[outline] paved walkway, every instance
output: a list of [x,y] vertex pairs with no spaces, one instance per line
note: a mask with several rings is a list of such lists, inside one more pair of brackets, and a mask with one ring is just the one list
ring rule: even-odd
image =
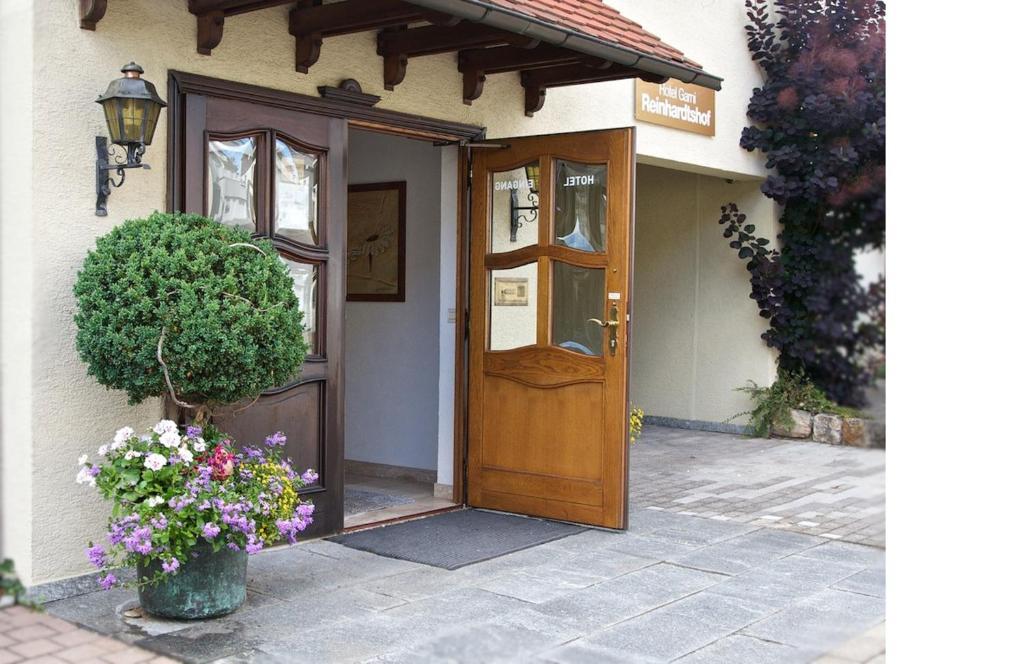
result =
[[[123,616],[135,603],[132,591],[90,592],[46,604],[49,612],[145,648],[192,662],[549,662],[710,662],[809,663],[840,649],[884,621],[885,555],[881,549],[810,534],[814,528],[779,513],[804,496],[815,504],[844,490],[828,493],[820,484],[852,485],[841,509],[861,519],[881,500],[884,452],[831,447],[812,443],[762,441],[651,428],[633,451],[631,528],[625,533],[594,530],[454,571],[380,557],[321,540],[264,552],[250,558],[249,600],[237,614],[201,623],[166,622]],[[729,496],[728,504],[694,506],[711,485]],[[798,493],[783,495],[785,478],[790,475]],[[759,519],[765,515],[785,517],[776,521]]]
[[175,664],[175,660],[131,646],[125,642],[87,630],[50,615],[19,606],[0,609],[0,664],[19,662],[44,664]]
[[767,526],[884,548],[885,544],[885,450],[867,450],[802,441],[753,439],[737,436],[648,426],[631,460],[632,466],[630,491],[634,507],[651,507],[683,514]]

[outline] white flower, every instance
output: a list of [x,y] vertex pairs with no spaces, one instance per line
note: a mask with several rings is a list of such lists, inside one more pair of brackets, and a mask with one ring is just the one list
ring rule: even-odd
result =
[[191,451],[183,444],[178,450],[178,455],[183,462],[187,463],[191,463],[193,460],[193,455]]
[[86,467],[82,467],[79,471],[76,478],[76,482],[79,484],[88,484],[91,486],[95,486],[95,478],[90,474],[90,469]]
[[130,438],[135,434],[131,427],[123,427],[116,432],[111,447],[113,451],[125,446]]
[[162,496],[153,496],[146,501],[150,507],[155,507],[166,502]]
[[193,449],[197,452],[202,453],[207,449],[207,445],[203,438],[197,438],[193,443]]
[[161,444],[165,447],[170,448],[176,448],[180,446],[181,442],[181,438],[176,429],[161,434],[159,439]]
[[98,448],[98,454],[101,456],[106,456],[107,453],[109,449],[108,445],[104,444]]
[[87,462],[88,458],[88,454],[82,454],[78,459],[78,465],[82,466]]
[[176,423],[171,420],[162,420],[153,426],[153,431],[158,434],[164,434],[169,432],[173,432],[177,433],[178,428]]
[[124,460],[131,460],[142,456],[141,452],[134,450],[130,450],[124,454]]
[[164,467],[167,463],[167,458],[158,453],[152,453],[147,455],[144,462],[144,466],[154,471],[158,471]]

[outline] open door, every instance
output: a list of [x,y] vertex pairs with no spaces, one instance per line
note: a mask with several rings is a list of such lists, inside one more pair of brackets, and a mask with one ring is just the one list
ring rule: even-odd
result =
[[626,129],[501,140],[508,148],[474,151],[472,170],[469,378],[468,503],[474,506],[614,528],[626,527],[628,453],[627,394],[634,166],[634,133]]

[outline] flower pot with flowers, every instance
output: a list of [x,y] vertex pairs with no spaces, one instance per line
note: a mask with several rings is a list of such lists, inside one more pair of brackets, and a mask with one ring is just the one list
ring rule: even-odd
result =
[[246,556],[279,541],[293,541],[313,520],[313,504],[300,499],[298,491],[317,480],[311,469],[299,476],[285,455],[286,437],[280,432],[268,436],[262,445],[241,446],[214,426],[218,413],[234,404],[255,401],[263,391],[286,383],[297,375],[306,353],[301,316],[289,273],[270,243],[196,215],[154,213],[148,218],[127,221],[97,241],[97,247],[87,257],[74,289],[79,303],[77,347],[90,372],[102,385],[126,391],[131,404],[162,395],[178,407],[186,426],[165,419],[143,433],[125,427],[98,450],[98,458],[80,457],[78,482],[94,486],[113,504],[106,544],[90,544],[86,555],[103,573],[99,582],[107,589],[119,583],[112,570],[120,566],[136,566],[140,600],[145,611],[165,617],[192,619],[222,615],[238,608],[245,599]]
[[188,426],[182,434],[174,421],[162,420],[148,432],[137,433],[127,426],[116,433],[112,442],[99,448],[99,459],[92,463],[86,454],[80,460],[79,482],[95,486],[114,506],[107,536],[108,546],[90,544],[87,554],[92,563],[106,572],[100,583],[109,588],[118,582],[111,568],[135,565],[141,605],[149,613],[166,617],[189,619],[222,615],[238,608],[244,600],[247,556],[281,540],[291,541],[312,522],[314,505],[298,497],[298,490],[317,481],[316,473],[309,469],[299,476],[280,452],[287,439],[280,432],[266,438],[263,445],[234,449],[234,442],[211,427]]

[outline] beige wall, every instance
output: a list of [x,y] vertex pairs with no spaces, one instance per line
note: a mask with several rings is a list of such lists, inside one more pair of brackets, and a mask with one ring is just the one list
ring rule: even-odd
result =
[[[723,237],[719,223],[721,205],[735,201],[757,227],[758,234],[774,239],[776,218],[773,205],[759,193],[757,182],[734,181],[640,164],[637,179],[630,401],[650,415],[706,422],[721,422],[750,407],[748,398],[734,390],[750,378],[761,384],[773,381],[775,369],[774,356],[759,337],[766,327],[749,295],[749,273]],[[737,418],[736,424],[746,424],[746,418]]]
[[[334,85],[344,78],[357,78],[368,92],[383,95],[382,107],[487,126],[490,136],[538,134],[632,125],[633,97],[631,81],[550,90],[545,108],[532,119],[522,115],[522,90],[514,73],[490,77],[482,98],[469,107],[461,104],[461,83],[453,54],[411,60],[406,81],[391,93],[381,89],[381,59],[376,56],[372,33],[327,39],[319,62],[307,76],[293,71],[294,41],[287,33],[287,6],[227,18],[222,44],[208,57],[195,53],[195,21],[184,2],[164,0],[123,0],[113,1],[95,33],[78,29],[77,3],[60,0],[4,0],[4,77],[17,76],[16,97],[4,96],[3,350],[4,546],[17,554],[30,582],[37,583],[88,571],[82,553],[84,542],[101,537],[108,509],[93,493],[73,484],[78,454],[96,449],[121,425],[148,426],[161,414],[157,401],[130,408],[123,394],[104,390],[88,376],[74,349],[72,285],[82,260],[97,238],[125,219],[147,214],[165,205],[166,117],[145,157],[152,170],[129,172],[125,186],[111,194],[109,218],[94,217],[93,136],[106,133],[100,110],[92,102],[125,62],[136,60],[164,96],[169,68],[313,95],[318,85]],[[757,160],[735,146],[749,89],[759,82],[742,42],[742,1],[609,0],[727,80],[719,99],[719,135],[712,139],[645,124],[637,132],[642,161],[751,179],[763,174]],[[696,317],[709,323],[720,319],[719,307],[750,306],[738,288],[697,301]],[[708,401],[719,387],[709,376],[717,370],[716,358],[731,359],[723,352],[694,362]],[[700,276],[740,267],[737,260],[723,255],[722,265],[704,264]],[[718,381],[726,392],[755,370],[745,368]],[[707,414],[728,414],[731,404],[708,404]],[[20,18],[8,20],[8,9],[21,6]],[[707,261],[720,243],[708,239]]]
[[32,180],[33,165],[32,134],[32,108],[31,102],[32,70],[23,55],[32,51],[32,17],[30,0],[0,0],[0,172],[3,176],[0,180],[0,507],[0,558],[9,557],[15,560],[18,572],[25,578],[31,578],[32,492],[32,456],[31,439],[32,373],[31,350],[34,329],[32,315],[33,274],[31,256],[33,219]]

